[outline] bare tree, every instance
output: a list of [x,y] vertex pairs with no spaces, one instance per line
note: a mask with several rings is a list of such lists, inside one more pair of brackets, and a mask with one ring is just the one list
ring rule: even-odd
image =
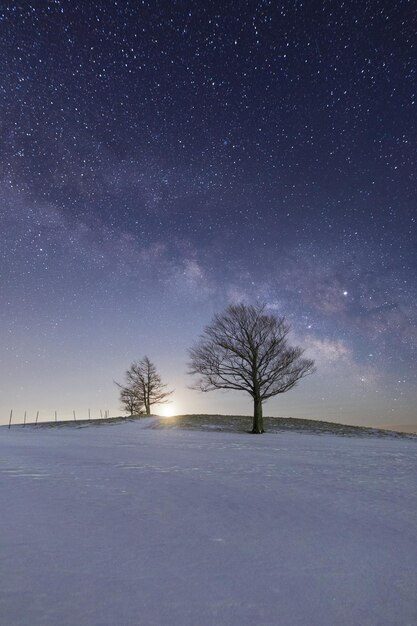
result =
[[287,391],[294,387],[301,378],[314,371],[314,361],[302,358],[303,352],[301,348],[288,346],[287,338],[290,328],[283,317],[277,317],[266,314],[266,305],[249,306],[241,304],[230,306],[221,314],[215,316],[211,324],[206,327],[200,339],[190,351],[190,373],[201,376],[194,387],[204,392],[219,389],[228,389],[249,392],[254,402],[253,433],[264,433],[263,423],[262,403],[273,396]]
[[126,411],[129,411],[132,416],[133,413],[151,415],[151,408],[153,404],[159,404],[167,402],[169,397],[174,391],[166,391],[167,385],[163,384],[154,364],[153,364],[146,355],[141,361],[132,363],[130,367],[125,374],[125,385],[116,384],[120,389],[120,400]]
[[144,406],[139,403],[135,390],[126,386],[124,386],[116,382],[116,384],[120,390],[119,400],[123,410],[132,415],[139,415],[144,413]]

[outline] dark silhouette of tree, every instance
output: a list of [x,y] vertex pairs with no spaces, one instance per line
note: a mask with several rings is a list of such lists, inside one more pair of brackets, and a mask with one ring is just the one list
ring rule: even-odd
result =
[[211,324],[206,327],[199,340],[189,352],[191,357],[189,373],[201,376],[194,387],[204,392],[219,389],[228,389],[248,392],[252,397],[254,402],[253,433],[264,433],[262,403],[275,395],[286,392],[294,387],[300,379],[314,371],[314,361],[302,358],[303,350],[299,347],[288,346],[287,338],[290,328],[284,317],[277,317],[266,314],[266,304],[250,306],[241,304],[230,306],[221,314],[216,315]]
[[163,384],[154,364],[153,364],[146,355],[141,361],[132,363],[130,367],[125,374],[125,384],[123,385],[116,383],[120,390],[120,401],[127,412],[131,414],[140,414],[151,415],[151,409],[152,405],[165,403],[173,392],[166,390],[167,385]]
[[119,400],[124,411],[132,415],[139,415],[144,413],[144,406],[139,404],[138,399],[134,390],[116,383],[120,390]]

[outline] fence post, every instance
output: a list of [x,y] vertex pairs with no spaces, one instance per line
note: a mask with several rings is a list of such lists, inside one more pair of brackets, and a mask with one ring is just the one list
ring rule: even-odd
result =
[[35,422],[36,425],[38,422],[39,411],[37,411]]
[[9,423],[8,428],[10,429],[12,418],[12,416],[13,410],[11,410],[9,419]]
[[73,410],[73,413],[74,421],[76,421],[76,417],[75,410]]
[[88,410],[88,418],[90,422],[91,420],[91,416],[90,407]]
[[57,423],[57,412],[55,409],[55,423]]
[[26,422],[26,416],[27,412],[25,410],[24,415],[24,419],[23,426],[25,426]]
[[103,418],[102,408],[101,410],[100,408],[100,417]]

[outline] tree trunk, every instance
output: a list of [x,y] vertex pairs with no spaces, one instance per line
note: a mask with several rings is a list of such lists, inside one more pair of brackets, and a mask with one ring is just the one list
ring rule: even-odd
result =
[[262,404],[262,400],[259,398],[254,398],[254,412],[253,423],[252,434],[259,434],[264,433],[263,423]]
[[147,404],[145,406],[145,412],[146,416],[150,416],[151,415],[150,406],[151,405]]

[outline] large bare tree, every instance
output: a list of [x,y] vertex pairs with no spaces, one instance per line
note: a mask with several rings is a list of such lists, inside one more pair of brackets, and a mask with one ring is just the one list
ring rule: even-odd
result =
[[116,383],[120,390],[120,400],[126,411],[132,414],[140,414],[151,415],[151,409],[152,405],[165,403],[173,392],[166,390],[167,385],[163,384],[154,364],[146,356],[138,362],[133,362],[125,374],[125,384]]
[[288,346],[287,338],[290,328],[284,318],[266,314],[266,305],[248,305],[240,304],[230,306],[221,314],[216,315],[211,324],[206,327],[199,340],[190,351],[190,373],[201,376],[193,387],[205,392],[218,389],[228,389],[248,392],[254,400],[253,433],[264,433],[262,407],[263,401],[293,388],[301,378],[314,371],[314,361],[302,358],[303,350],[299,347]]

